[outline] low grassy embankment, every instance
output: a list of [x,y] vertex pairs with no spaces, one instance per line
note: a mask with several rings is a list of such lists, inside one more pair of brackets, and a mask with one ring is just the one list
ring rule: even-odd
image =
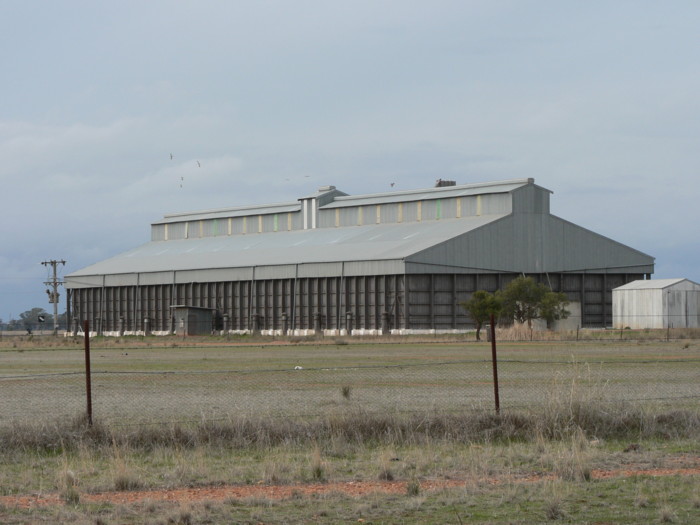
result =
[[[3,495],[57,493],[59,505],[19,508],[6,502],[0,509],[2,523],[36,521],[86,523],[286,523],[313,522],[336,523],[531,523],[550,521],[636,523],[666,522],[691,523],[700,516],[699,476],[682,469],[700,468],[700,414],[690,411],[651,412],[625,405],[585,405],[569,402],[533,412],[385,415],[352,412],[310,420],[251,418],[131,427],[88,425],[82,420],[53,424],[16,426],[0,432],[0,483]],[[90,501],[89,495],[97,492],[171,489],[177,487],[216,487],[231,484],[243,486],[296,485],[287,498],[256,495],[204,501],[165,501],[155,494],[127,504]],[[378,482],[404,481],[399,494],[374,493],[358,498],[339,489],[314,495],[303,490],[311,483]],[[434,480],[450,481],[438,491],[428,490]],[[655,476],[666,468],[685,475]]]

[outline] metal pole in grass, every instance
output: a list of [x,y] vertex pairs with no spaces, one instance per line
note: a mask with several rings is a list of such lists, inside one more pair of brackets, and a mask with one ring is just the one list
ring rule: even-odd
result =
[[490,314],[490,332],[491,338],[492,360],[494,391],[495,405],[496,413],[499,414],[500,412],[499,389],[498,382],[497,359],[496,345],[495,328],[495,318],[494,314]]
[[87,409],[87,414],[88,424],[92,427],[93,421],[92,409],[91,388],[90,354],[89,322],[88,320],[84,320],[84,337],[85,359],[86,383]]

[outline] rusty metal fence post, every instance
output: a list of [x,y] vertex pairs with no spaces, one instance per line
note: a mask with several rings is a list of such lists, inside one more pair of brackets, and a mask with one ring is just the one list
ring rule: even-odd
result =
[[91,388],[90,352],[90,345],[89,320],[84,320],[84,337],[85,359],[86,385],[87,409],[87,417],[88,423],[91,427],[93,423]]
[[497,358],[496,347],[495,324],[494,314],[491,314],[490,319],[490,328],[492,356],[493,380],[494,385],[494,389],[495,409],[497,414],[500,413],[499,387],[498,384]]

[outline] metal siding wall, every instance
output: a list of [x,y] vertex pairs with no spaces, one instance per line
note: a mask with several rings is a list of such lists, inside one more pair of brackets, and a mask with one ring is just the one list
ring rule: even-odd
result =
[[103,281],[103,276],[99,275],[95,276],[82,276],[75,278],[71,278],[69,277],[65,279],[65,287],[75,289],[84,288],[91,288],[101,286]]
[[682,327],[684,328],[688,326],[686,293],[684,290],[674,289],[669,289],[667,292],[667,315],[669,326],[676,328]]
[[473,216],[477,216],[477,205],[478,199],[474,196],[467,197],[461,197],[461,216],[464,217]]
[[404,262],[399,260],[394,260],[384,261],[379,260],[375,261],[346,262],[344,266],[345,271],[345,275],[382,275],[402,273],[404,270]]
[[349,207],[347,208],[340,208],[339,213],[339,227],[355,226],[357,223],[357,207]]
[[[263,215],[262,222],[263,232],[271,232],[276,231],[275,226],[275,215]],[[279,229],[280,223],[278,218],[277,224]]]
[[442,204],[441,217],[443,219],[448,218],[446,219],[457,218],[457,198],[450,198],[448,199],[441,199]]
[[418,219],[418,208],[419,202],[404,202],[403,205],[403,222],[416,222]]
[[[100,315],[103,320],[102,329],[106,331],[118,330],[120,316],[126,320],[125,330],[142,329],[145,316],[152,320],[152,330],[170,330],[171,316],[170,306],[177,304],[211,308],[229,316],[231,330],[248,329],[250,316],[255,310],[264,315],[266,328],[281,328],[281,315],[287,313],[290,329],[294,313],[294,328],[314,328],[314,313],[322,313],[324,328],[345,328],[347,311],[353,312],[354,328],[381,329],[382,313],[389,312],[391,328],[438,329],[462,328],[473,325],[458,304],[468,299],[475,290],[482,289],[492,292],[507,285],[518,274],[438,274],[346,275],[340,279],[340,269],[335,277],[309,277],[296,279],[292,277],[281,279],[255,279],[254,296],[250,295],[251,280],[209,282],[106,287],[103,292],[100,287],[71,289],[71,308],[73,317],[80,321],[88,319],[94,327]],[[580,302],[582,306],[582,326],[602,326],[611,322],[607,319],[612,313],[611,288],[645,277],[641,274],[614,275],[592,274],[530,274],[537,280],[565,293],[570,300]]]
[[533,185],[527,185],[512,191],[513,213],[549,213],[549,203],[550,191],[540,188]]
[[407,275],[408,283],[408,302],[410,310],[410,314],[408,320],[408,328],[415,329],[429,329],[430,325],[431,289],[430,291],[431,275]]
[[317,224],[319,228],[328,228],[335,227],[335,221],[336,209],[328,209],[326,210],[319,210],[317,218]]
[[161,241],[165,240],[165,236],[166,224],[155,224],[151,226],[151,241]]
[[231,226],[231,231],[232,235],[240,235],[244,234],[244,224],[245,222],[243,217],[237,217],[232,219]]
[[438,274],[433,277],[434,294],[433,303],[433,318],[434,328],[439,329],[451,329],[453,324],[453,319],[455,311],[453,284],[453,276],[450,274]]
[[343,266],[342,263],[334,263],[319,263],[303,264],[298,266],[298,277],[303,278],[310,278],[331,275],[340,275]]
[[512,202],[510,194],[485,194],[481,196],[481,215],[498,214],[507,214],[512,212]]
[[383,204],[381,210],[381,223],[385,224],[390,223],[397,223],[399,215],[398,213],[399,205],[395,203],[390,203],[388,204]]
[[436,220],[438,215],[438,206],[441,209],[442,204],[440,200],[427,200],[422,202],[422,212],[421,221]]
[[246,280],[252,278],[253,269],[249,267],[247,268],[231,268],[178,271],[175,276],[177,283],[194,282],[209,282],[235,280]]
[[138,274],[114,274],[104,276],[104,282],[105,286],[132,286],[137,284],[138,280]]
[[221,234],[219,233],[220,227],[220,220],[215,219],[202,220],[202,237],[211,237]]
[[200,221],[188,221],[186,226],[187,230],[186,237],[189,238],[197,238],[201,237],[200,232]]
[[167,272],[156,272],[140,274],[139,279],[139,283],[142,285],[153,285],[167,283],[171,283],[174,278],[174,272],[169,271]]
[[186,223],[174,223],[168,224],[168,240],[175,240],[184,239],[185,237]]

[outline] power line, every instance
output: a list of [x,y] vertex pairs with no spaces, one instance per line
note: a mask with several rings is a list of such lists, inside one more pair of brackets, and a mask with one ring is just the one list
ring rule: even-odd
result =
[[46,292],[49,297],[49,303],[53,305],[53,322],[54,326],[53,331],[53,335],[57,335],[58,331],[58,307],[59,299],[58,286],[63,284],[63,282],[58,280],[57,273],[57,268],[58,264],[66,264],[66,260],[51,260],[47,261],[43,261],[41,264],[45,266],[51,266],[52,270],[52,279],[43,283],[47,286],[51,286],[52,290],[47,289]]

